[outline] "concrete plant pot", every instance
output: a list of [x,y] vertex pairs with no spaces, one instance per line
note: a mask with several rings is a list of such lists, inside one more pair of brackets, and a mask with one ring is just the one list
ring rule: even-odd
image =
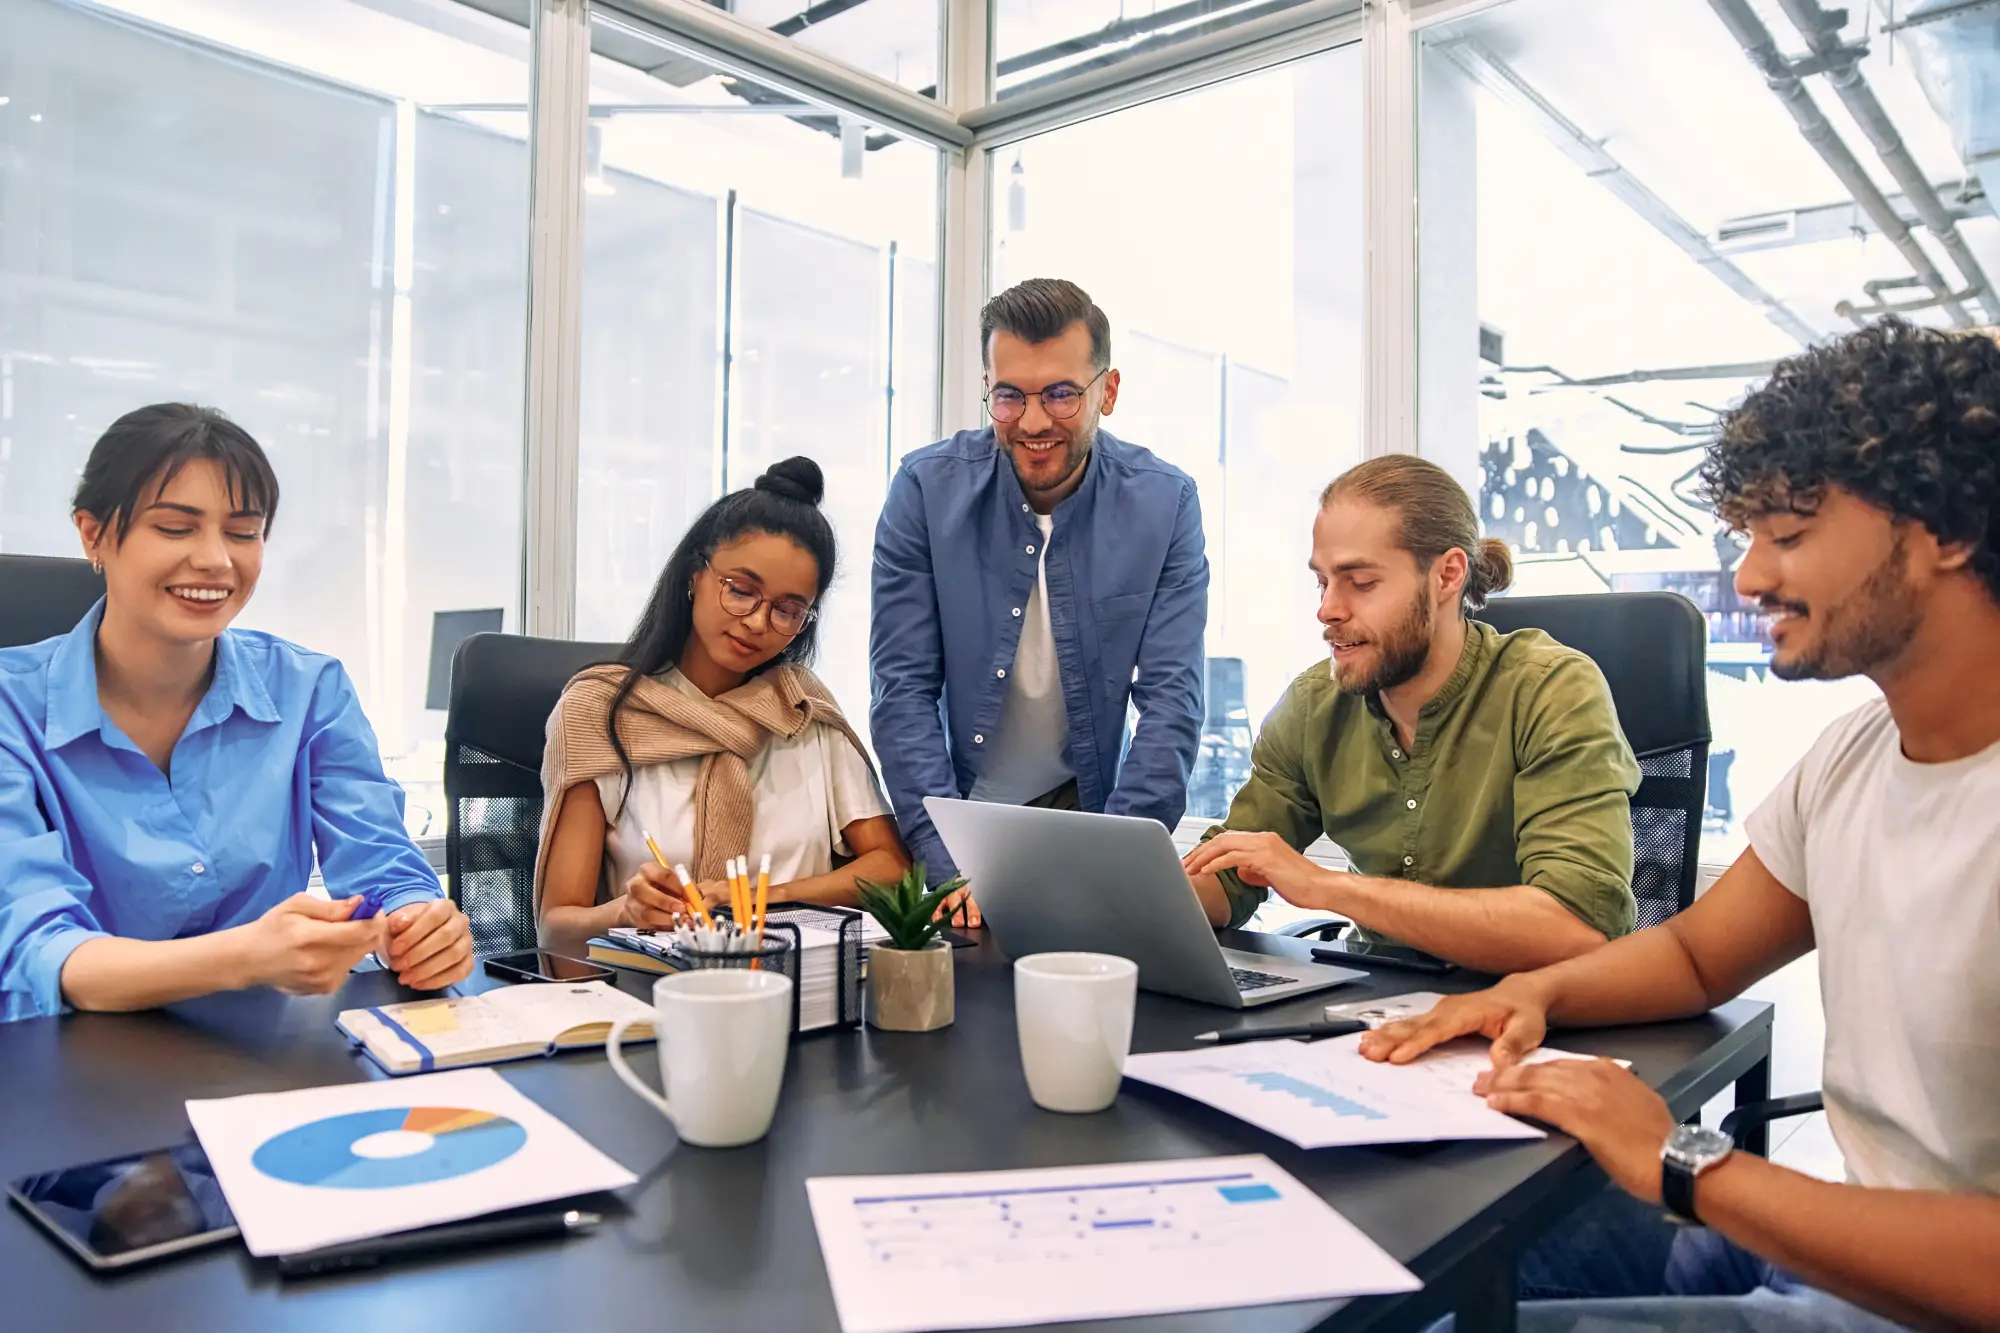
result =
[[942,939],[919,951],[905,951],[878,944],[870,948],[868,974],[868,1021],[872,1026],[885,1031],[926,1032],[950,1026],[955,1018],[955,991],[952,950],[950,942]]

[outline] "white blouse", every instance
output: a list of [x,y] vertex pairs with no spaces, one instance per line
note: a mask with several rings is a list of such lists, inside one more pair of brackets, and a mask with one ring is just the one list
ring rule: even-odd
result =
[[[755,807],[749,853],[753,874],[762,855],[771,855],[773,886],[832,872],[835,856],[852,857],[843,832],[850,824],[890,813],[872,766],[836,727],[814,724],[793,739],[774,738],[747,764]],[[649,831],[671,864],[695,865],[695,789],[703,761],[702,757],[638,766],[623,811],[619,809],[626,782],[622,771],[595,780],[609,823],[605,840],[604,876],[608,894],[618,894],[643,865],[653,860],[644,838]],[[696,698],[706,698],[676,667],[658,679]]]

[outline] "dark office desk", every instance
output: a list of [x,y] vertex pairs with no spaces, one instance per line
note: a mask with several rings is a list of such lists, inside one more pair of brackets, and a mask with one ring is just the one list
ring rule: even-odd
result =
[[[1041,1167],[1263,1151],[1319,1193],[1428,1284],[1413,1296],[1265,1307],[1095,1326],[1240,1333],[1409,1329],[1457,1307],[1467,1330],[1509,1327],[1515,1251],[1593,1191],[1603,1178],[1580,1147],[1558,1134],[1539,1142],[1303,1151],[1210,1108],[1130,1084],[1110,1111],[1080,1118],[1043,1112],[1030,1102],[1018,1061],[1009,967],[990,945],[958,952],[957,1026],[937,1034],[845,1033],[808,1037],[795,1045],[775,1126],[764,1143],[728,1151],[680,1147],[664,1120],[615,1081],[599,1051],[500,1066],[507,1079],[643,1177],[598,1233],[565,1243],[517,1246],[290,1285],[236,1247],[221,1247],[106,1280],[91,1276],[10,1207],[0,1224],[0,1329],[379,1333],[410,1328],[509,1330],[655,1329],[836,1330],[838,1325],[803,1187],[807,1176]],[[331,1025],[337,1009],[399,999],[390,976],[358,975],[337,998],[288,999],[265,991],[219,996],[151,1014],[0,1023],[0,1179],[175,1141],[188,1134],[182,1101],[376,1078]],[[1684,1118],[1740,1077],[1755,1092],[1769,1061],[1772,1009],[1739,1001],[1697,1021],[1561,1036],[1565,1048],[1627,1057]],[[1184,1048],[1193,1033],[1231,1024],[1300,1021],[1330,999],[1456,987],[1387,971],[1369,981],[1244,1016],[1141,993],[1134,1049]],[[1300,943],[1244,933],[1227,937],[1234,947],[1293,953]],[[621,973],[624,987],[648,995],[651,977]],[[643,1048],[634,1061],[650,1075],[653,1056]]]

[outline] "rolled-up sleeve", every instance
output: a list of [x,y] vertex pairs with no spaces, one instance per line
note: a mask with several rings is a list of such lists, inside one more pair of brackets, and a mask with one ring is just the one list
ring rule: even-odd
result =
[[373,890],[383,913],[442,896],[442,887],[434,870],[406,832],[403,789],[388,779],[382,767],[377,742],[347,674],[331,662],[315,686],[307,743],[311,780],[313,834],[322,876],[330,895],[337,899]]
[[105,934],[88,907],[92,887],[69,863],[62,838],[45,813],[35,770],[11,737],[0,733],[0,1022],[60,1013],[62,1009],[61,974],[68,957],[82,943]]
[[1517,858],[1523,882],[1551,894],[1578,918],[1611,939],[1629,932],[1634,926],[1632,797],[1641,782],[1638,766],[1618,724],[1609,689],[1595,664],[1577,654],[1558,660],[1526,702],[1527,715],[1521,737],[1522,761],[1513,785]]
[[[1225,824],[1207,830],[1204,842],[1226,831],[1275,833],[1296,850],[1303,851],[1324,833],[1324,817],[1305,765],[1303,753],[1310,705],[1297,681],[1268,716],[1253,747],[1251,776],[1234,796]],[[1243,927],[1270,895],[1266,887],[1245,884],[1233,869],[1218,874],[1231,906],[1230,928]]]

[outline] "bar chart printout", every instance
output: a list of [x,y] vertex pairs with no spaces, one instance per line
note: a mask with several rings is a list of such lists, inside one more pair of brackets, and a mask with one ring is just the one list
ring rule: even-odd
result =
[[815,1178],[806,1185],[844,1333],[911,1333],[1178,1312],[1416,1290],[1416,1278],[1269,1158],[1260,1155],[1105,1166],[928,1176]]

